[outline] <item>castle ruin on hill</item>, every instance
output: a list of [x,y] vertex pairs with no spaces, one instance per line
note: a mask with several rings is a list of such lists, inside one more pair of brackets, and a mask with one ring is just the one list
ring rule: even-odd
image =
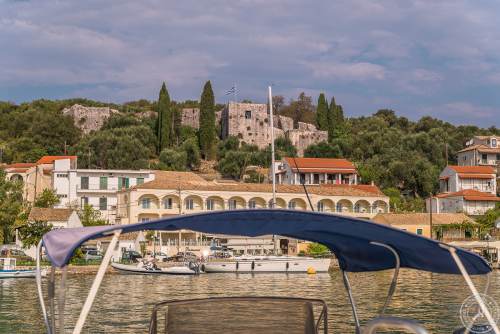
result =
[[[242,103],[230,102],[223,110],[216,113],[216,122],[220,125],[221,131],[220,135],[222,139],[232,136],[239,138],[241,142],[256,145],[260,148],[264,148],[271,144],[271,130],[267,104]],[[279,115],[274,115],[273,121],[275,138],[282,137],[286,137],[290,139],[292,143],[296,148],[300,157],[308,146],[328,139],[328,135],[326,131],[318,130],[314,125],[306,123],[299,122],[295,129],[293,119]],[[199,108],[186,108],[182,110],[182,124],[195,128],[199,128]]]

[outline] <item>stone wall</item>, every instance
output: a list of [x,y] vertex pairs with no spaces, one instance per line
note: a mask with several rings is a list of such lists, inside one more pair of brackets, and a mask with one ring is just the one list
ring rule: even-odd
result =
[[[260,148],[265,148],[270,144],[271,140],[269,121],[269,117],[266,104],[236,103],[232,102],[223,110],[222,119],[222,139],[231,136],[236,136],[243,142],[256,145]],[[286,135],[297,149],[299,155],[303,155],[303,152],[307,146],[329,139],[326,131],[318,131],[315,126],[311,124],[299,122],[298,129],[294,129],[294,122],[291,118],[275,114],[273,119],[275,130],[275,139]]]
[[199,108],[183,108],[182,111],[181,120],[181,124],[184,126],[189,126],[194,128],[197,129],[199,128]]
[[310,145],[318,143],[322,141],[328,141],[328,135],[327,131],[315,130],[317,131],[306,131],[298,129],[294,129],[287,132],[287,136],[296,148],[299,156],[303,156],[304,150]]
[[[269,121],[269,117],[266,104],[238,103],[230,102],[228,106],[224,110],[222,116],[222,137],[234,136],[239,138],[241,142],[256,145],[260,148],[265,148],[271,143],[271,134]],[[276,128],[277,124],[275,124],[275,137],[277,138],[284,135],[284,131],[280,129]]]
[[[181,124],[185,126],[189,126],[195,128],[195,129],[199,129],[199,116],[200,112],[199,108],[183,108],[181,114]],[[220,124],[221,120],[222,110],[220,110],[215,112],[215,119],[216,125]]]
[[87,107],[77,104],[76,104],[68,108],[63,109],[63,114],[68,115],[72,117],[76,126],[82,130],[86,134],[90,133],[89,132],[97,130],[101,128],[105,120],[109,118],[113,114],[119,111],[108,107]]

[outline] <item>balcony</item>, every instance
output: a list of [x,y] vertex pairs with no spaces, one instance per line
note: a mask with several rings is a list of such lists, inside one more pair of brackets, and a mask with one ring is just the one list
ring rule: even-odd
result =
[[109,186],[105,188],[103,186],[102,188],[98,185],[90,185],[87,187],[82,187],[81,185],[77,185],[77,192],[84,193],[82,192],[91,193],[114,193],[118,191],[118,187],[114,186]]

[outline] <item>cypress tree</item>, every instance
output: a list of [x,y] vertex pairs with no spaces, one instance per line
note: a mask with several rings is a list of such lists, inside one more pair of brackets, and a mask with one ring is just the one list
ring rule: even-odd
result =
[[327,130],[328,128],[328,111],[329,113],[328,107],[328,103],[324,94],[325,93],[321,93],[319,96],[318,101],[316,115],[316,121],[318,129],[323,130]]
[[163,83],[159,94],[158,106],[157,127],[158,153],[159,154],[163,149],[171,144],[171,140],[172,116],[169,93],[168,92],[165,83]]
[[328,107],[327,122],[328,139],[331,143],[335,135],[336,119],[337,107],[334,96],[332,97],[329,108]]
[[204,86],[200,101],[200,113],[199,122],[200,126],[199,131],[199,139],[201,151],[204,158],[208,160],[213,160],[215,157],[216,140],[215,117],[215,102],[211,82],[207,81]]

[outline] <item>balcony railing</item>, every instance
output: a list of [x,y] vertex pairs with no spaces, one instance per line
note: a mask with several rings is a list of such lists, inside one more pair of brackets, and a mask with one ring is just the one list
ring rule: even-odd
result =
[[82,187],[81,185],[77,185],[77,191],[103,191],[101,192],[110,191],[115,191],[119,190],[117,186],[112,186],[102,187],[98,185],[90,185],[86,187]]

